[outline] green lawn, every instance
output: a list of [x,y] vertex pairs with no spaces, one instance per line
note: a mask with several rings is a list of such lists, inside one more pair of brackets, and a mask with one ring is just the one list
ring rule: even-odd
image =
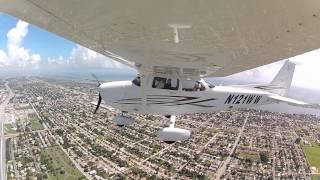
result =
[[41,152],[41,163],[46,164],[47,170],[48,179],[53,180],[67,179],[70,180],[77,180],[82,177],[85,179],[81,172],[76,168],[72,162],[64,152],[57,146],[53,146],[55,147],[50,147],[42,149]]
[[5,134],[9,134],[17,132],[16,131],[12,129],[12,128],[11,124],[6,124],[4,127]]
[[318,145],[311,145],[313,146],[307,145],[302,145],[302,147],[306,156],[308,162],[310,166],[314,166],[317,167],[318,171],[320,170],[320,146]]
[[30,117],[31,126],[32,130],[40,130],[44,129],[43,125],[42,125],[37,117],[32,117],[31,119]]
[[215,128],[209,128],[208,130],[211,134],[212,135],[213,135],[219,132],[219,129]]
[[253,161],[257,161],[260,160],[260,157],[258,153],[254,153],[240,152],[238,156],[238,157],[244,159],[248,159],[246,158],[253,160]]
[[319,180],[320,179],[320,175],[316,175],[318,176],[314,176],[313,175],[312,180]]

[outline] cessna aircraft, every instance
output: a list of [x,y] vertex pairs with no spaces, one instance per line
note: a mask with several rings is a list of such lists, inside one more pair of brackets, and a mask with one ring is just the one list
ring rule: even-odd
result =
[[190,138],[190,131],[174,127],[176,115],[195,113],[206,113],[228,109],[237,108],[244,108],[261,105],[282,102],[303,105],[306,103],[285,97],[291,84],[292,79],[295,67],[294,63],[287,61],[269,85],[252,85],[230,86],[215,86],[207,82],[203,79],[196,80],[180,78],[167,75],[150,75],[146,77],[145,87],[141,87],[141,77],[137,76],[133,81],[116,81],[99,84],[99,98],[97,106],[94,113],[96,113],[100,105],[102,98],[107,104],[126,112],[114,117],[113,122],[120,126],[133,124],[134,120],[131,117],[124,115],[128,112],[163,115],[170,118],[170,127],[161,129],[158,133],[158,137],[162,140],[168,143],[172,143],[176,141],[182,141]]
[[177,114],[202,113],[236,108],[249,107],[278,102],[285,102],[297,104],[305,103],[286,97],[292,78],[295,65],[287,60],[270,84],[264,85],[229,86],[215,86],[207,82],[202,78],[213,76],[217,77],[230,75],[293,56],[316,49],[320,47],[320,35],[318,31],[320,27],[320,0],[314,0],[247,0],[243,1],[235,0],[204,0],[200,1],[190,0],[94,0],[90,1],[82,0],[56,0],[52,1],[34,0],[0,0],[0,11],[14,16],[87,47],[108,57],[138,70],[139,74],[134,80],[130,81],[107,82],[99,85],[99,99],[96,112],[102,100],[114,107],[120,109],[122,113],[114,117],[113,122],[119,126],[132,124],[134,120],[125,114],[131,112],[149,114],[159,114],[170,118],[171,126],[161,129],[158,133],[159,140],[170,143],[187,140],[190,136],[190,131],[174,127]]

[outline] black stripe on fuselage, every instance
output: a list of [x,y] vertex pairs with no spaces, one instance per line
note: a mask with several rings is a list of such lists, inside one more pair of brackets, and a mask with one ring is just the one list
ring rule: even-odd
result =
[[276,86],[255,86],[257,87],[253,87],[255,88],[263,90],[272,90],[281,89],[285,89],[287,88]]
[[[194,100],[199,99],[199,97],[182,96],[178,96],[160,95],[148,95],[146,101],[147,99],[147,104],[151,104],[166,105],[170,106],[183,105],[190,105],[204,107],[216,107],[214,106],[199,104],[199,103],[211,101],[216,100],[215,98],[203,99],[205,100],[191,101]],[[114,102],[114,103],[121,104],[141,104],[141,98],[131,98],[127,99],[122,99],[115,101]],[[172,98],[184,98],[182,99],[170,99]],[[161,101],[163,100],[171,100],[169,101]],[[123,102],[125,101],[131,101],[129,102]],[[158,96],[159,97],[154,97],[154,96]],[[188,101],[190,102],[185,102]]]

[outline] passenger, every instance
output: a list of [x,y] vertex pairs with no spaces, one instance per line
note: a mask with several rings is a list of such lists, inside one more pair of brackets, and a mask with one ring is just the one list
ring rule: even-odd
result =
[[171,85],[172,81],[171,79],[167,79],[165,86],[165,89],[167,89],[171,90],[172,88],[172,83]]

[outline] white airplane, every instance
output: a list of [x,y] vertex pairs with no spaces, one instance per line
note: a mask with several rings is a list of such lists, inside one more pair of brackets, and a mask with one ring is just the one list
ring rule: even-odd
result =
[[99,98],[97,106],[94,113],[96,113],[100,105],[102,99],[109,105],[124,112],[124,113],[114,117],[113,122],[119,126],[130,125],[135,121],[129,116],[125,116],[126,113],[131,112],[145,114],[165,115],[166,117],[170,117],[170,127],[161,129],[158,133],[159,139],[170,144],[176,141],[182,141],[188,139],[191,134],[189,130],[174,127],[176,115],[196,113],[208,113],[227,109],[255,107],[256,106],[281,102],[303,105],[307,103],[286,97],[290,87],[295,67],[294,63],[287,61],[283,66],[270,84],[264,85],[249,85],[227,86],[215,86],[207,82],[203,79],[195,80],[181,78],[163,75],[150,75],[146,77],[145,87],[141,87],[141,79],[139,75],[133,81],[116,81],[99,84]]
[[[14,16],[87,47],[112,59],[137,69],[140,75],[132,81],[123,81],[103,83],[99,87],[100,94],[97,109],[102,99],[108,104],[125,112],[129,112],[164,115],[170,117],[171,125],[159,131],[159,139],[168,143],[185,140],[190,137],[190,131],[174,127],[177,114],[201,113],[217,111],[225,109],[242,108],[277,102],[285,102],[299,104],[305,103],[285,97],[290,86],[294,69],[294,64],[287,61],[271,83],[266,85],[228,86],[212,86],[202,78],[212,76],[218,77],[230,75],[316,49],[320,47],[320,35],[318,31],[320,27],[320,0],[264,0],[260,1],[216,0],[205,0],[201,1],[187,0],[103,0],[67,0],[42,1],[38,0],[0,0],[0,11]],[[134,120],[120,113],[112,120],[118,125],[130,125]]]

